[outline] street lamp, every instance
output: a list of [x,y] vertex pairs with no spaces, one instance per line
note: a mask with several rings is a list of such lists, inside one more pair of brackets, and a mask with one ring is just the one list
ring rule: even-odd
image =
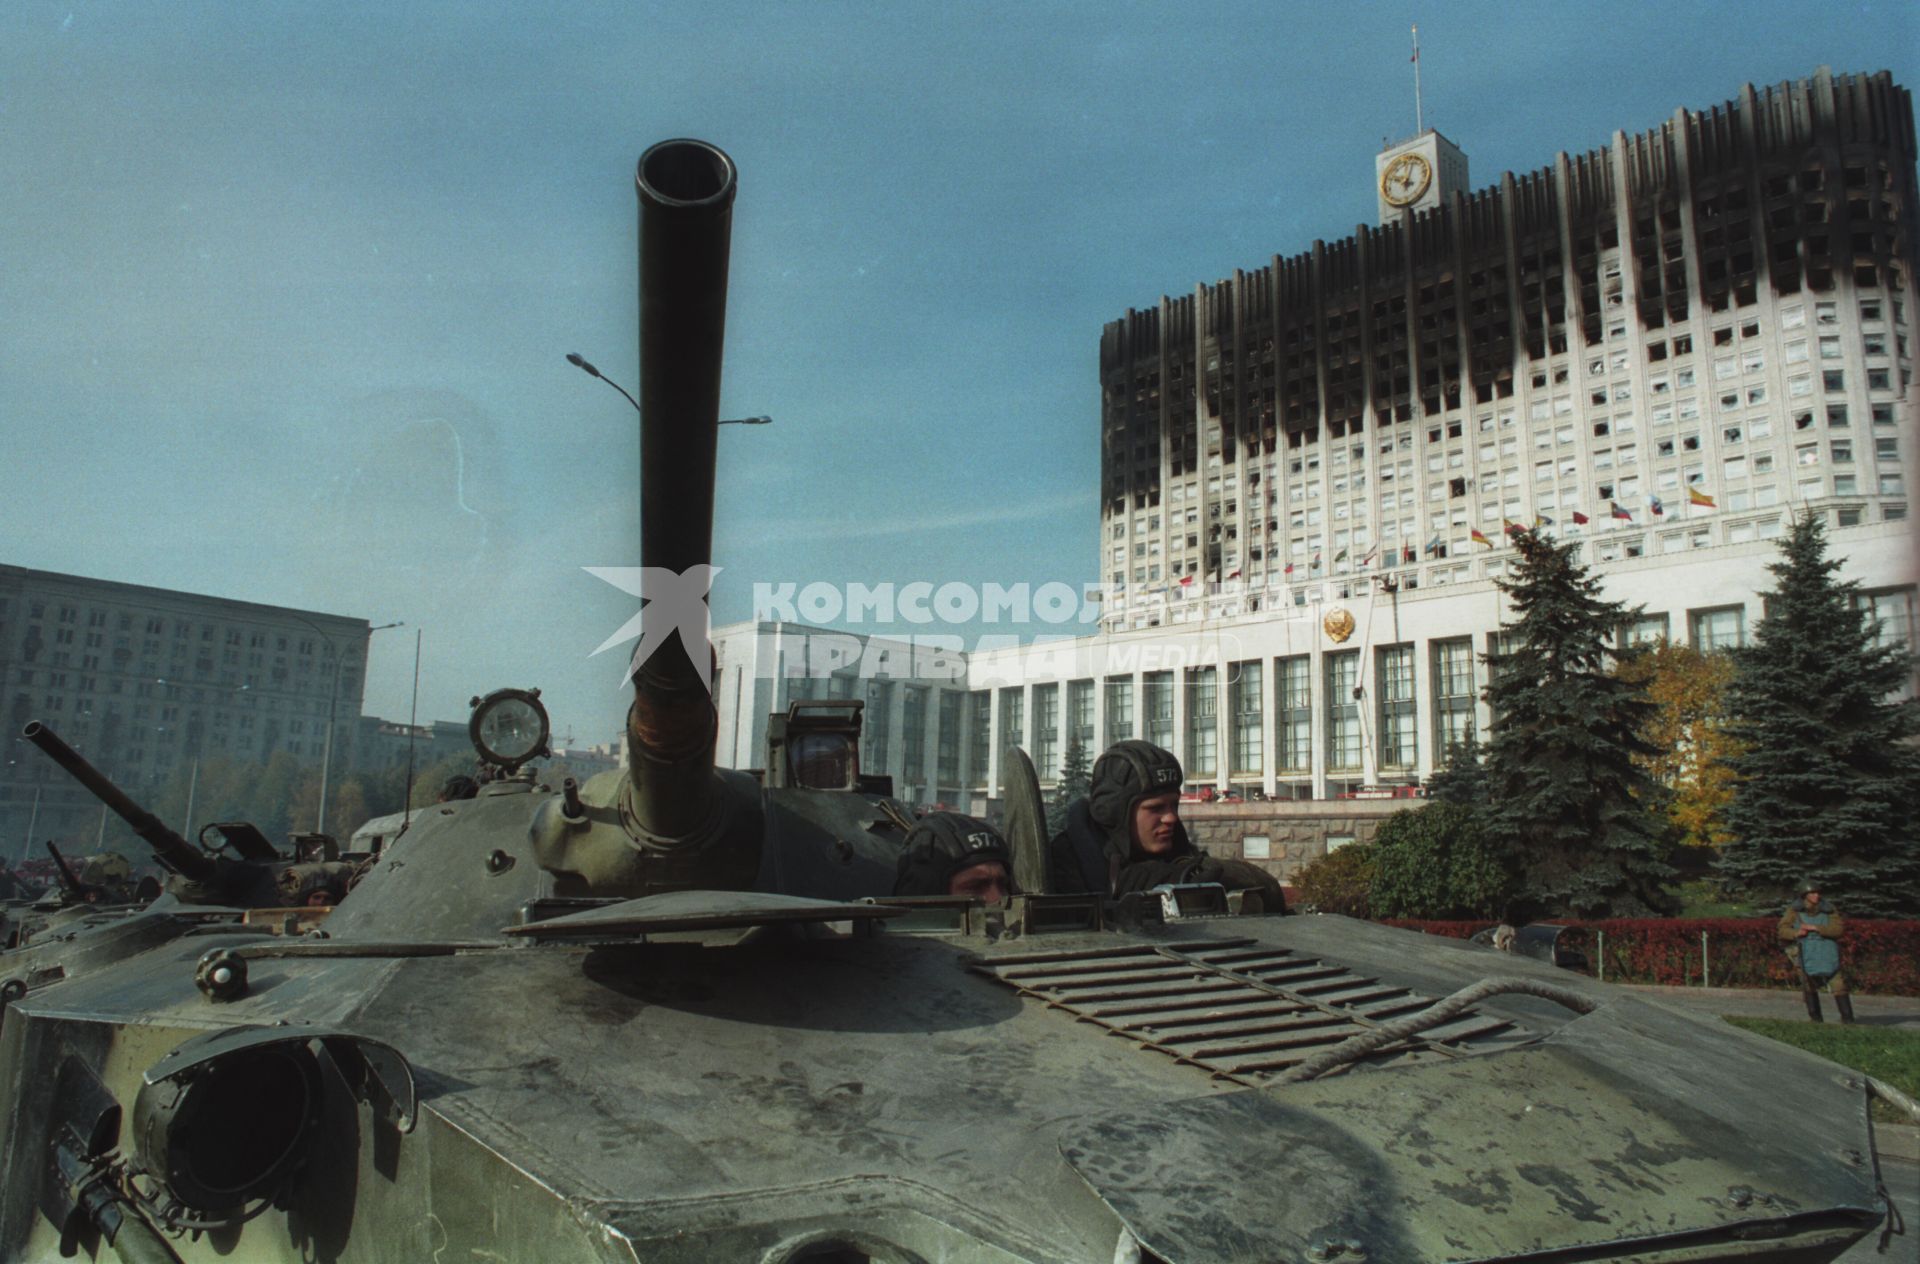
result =
[[[314,833],[324,833],[337,699],[343,659],[331,637],[309,619],[292,611],[285,611],[293,617],[313,630],[328,647],[334,661],[332,681],[329,692],[328,720],[323,747],[323,761],[316,821]],[[402,620],[370,627],[369,633],[405,626]]]
[[[611,387],[623,395],[637,411],[641,411],[640,406],[633,396],[617,383],[603,374],[600,370],[577,353],[567,353],[566,360],[591,376],[604,381]],[[742,418],[717,420],[715,424],[767,425],[772,423],[772,417],[763,414]]]

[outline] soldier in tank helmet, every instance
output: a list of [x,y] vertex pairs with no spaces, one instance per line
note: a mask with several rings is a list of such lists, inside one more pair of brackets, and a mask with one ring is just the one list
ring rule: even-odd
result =
[[985,821],[953,812],[933,812],[918,821],[906,837],[893,894],[907,896],[964,896],[992,904],[1002,903],[1012,891],[1012,850],[1003,836]]
[[1057,892],[1092,891],[1116,896],[1166,883],[1220,883],[1228,888],[1258,891],[1265,912],[1285,913],[1284,897],[1278,880],[1258,866],[1242,860],[1214,859],[1193,845],[1178,815],[1183,769],[1174,754],[1143,740],[1118,742],[1100,757],[1092,770],[1089,794],[1069,806],[1066,826],[1051,842],[1048,859],[1050,887]]
[[465,774],[457,774],[444,781],[435,801],[441,803],[471,799],[477,796],[480,783],[472,776]]

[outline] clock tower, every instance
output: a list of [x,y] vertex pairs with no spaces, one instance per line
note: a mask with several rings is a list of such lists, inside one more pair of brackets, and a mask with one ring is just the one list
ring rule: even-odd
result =
[[1449,140],[1431,128],[1412,138],[1387,147],[1377,156],[1375,178],[1380,224],[1385,224],[1435,207],[1456,192],[1468,192],[1468,164],[1465,154]]

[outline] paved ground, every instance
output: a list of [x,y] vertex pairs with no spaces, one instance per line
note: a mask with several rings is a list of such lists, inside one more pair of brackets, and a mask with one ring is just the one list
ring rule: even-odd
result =
[[[1894,1239],[1886,1255],[1877,1252],[1877,1232],[1840,1257],[1836,1264],[1881,1264],[1920,1258],[1920,1127],[1884,1126],[1877,1127],[1878,1149],[1886,1184],[1907,1225],[1906,1237]],[[1712,1015],[1808,1020],[1800,993],[1768,989],[1725,989],[1619,984],[1669,1004]],[[1920,1031],[1920,997],[1854,995],[1855,1015],[1860,1024]],[[1831,998],[1822,994],[1824,1020],[1833,1022],[1839,1019]]]
[[[1719,1016],[1763,1017],[1807,1021],[1804,1005],[1800,992],[1771,989],[1735,989],[1617,984],[1668,1003]],[[1853,1003],[1857,1020],[1864,1025],[1891,1026],[1909,1030],[1920,1030],[1920,997],[1906,997],[1854,994]],[[1838,1014],[1832,998],[1822,993],[1821,1002],[1825,1021],[1838,1022]]]

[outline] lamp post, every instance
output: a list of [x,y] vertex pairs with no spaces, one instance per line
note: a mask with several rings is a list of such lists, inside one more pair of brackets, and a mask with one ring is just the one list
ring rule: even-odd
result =
[[[313,630],[327,646],[335,662],[329,691],[327,724],[323,746],[323,757],[315,833],[324,833],[337,700],[343,660],[332,638],[309,619],[299,614],[288,611],[293,617]],[[403,620],[371,626],[368,633],[404,626]]]
[[[567,353],[566,360],[590,376],[601,380],[617,391],[639,412],[640,406],[633,396],[612,379],[607,377],[595,366],[576,353]],[[771,424],[773,419],[768,415],[762,414],[748,417],[716,420],[716,425],[732,424],[753,425],[764,425]]]

